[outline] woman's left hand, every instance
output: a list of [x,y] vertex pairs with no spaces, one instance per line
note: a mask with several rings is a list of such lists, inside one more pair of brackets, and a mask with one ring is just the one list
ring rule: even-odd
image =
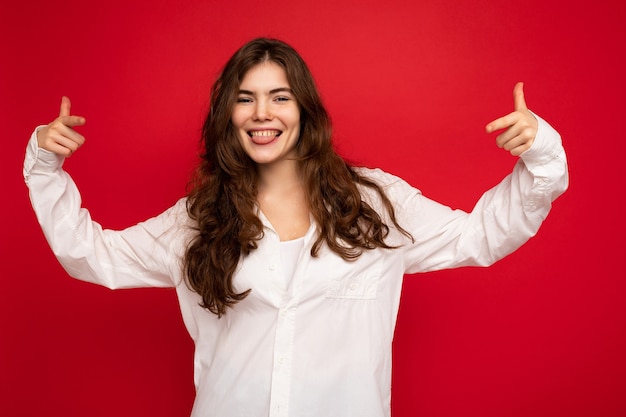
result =
[[530,148],[534,141],[538,128],[538,121],[528,109],[524,97],[522,82],[518,82],[515,86],[513,91],[514,99],[514,112],[490,122],[486,127],[487,133],[492,133],[499,130],[506,129],[496,137],[496,142],[497,146],[508,151],[514,156],[518,156]]

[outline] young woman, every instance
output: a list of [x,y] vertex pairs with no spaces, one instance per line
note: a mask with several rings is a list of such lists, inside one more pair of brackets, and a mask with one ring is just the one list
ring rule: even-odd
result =
[[175,286],[185,324],[195,343],[195,383],[197,391],[192,416],[390,416],[391,347],[403,275],[465,265],[489,265],[515,250],[536,232],[549,211],[553,200],[567,188],[566,158],[557,132],[526,108],[521,83],[514,87],[515,111],[488,124],[487,132],[503,131],[496,139],[498,146],[521,157],[509,176],[482,196],[471,213],[455,210],[430,200],[397,177],[381,171],[350,166],[333,151],[330,122],[306,64],[292,48],[278,40],[256,39],[241,47],[228,62],[214,86],[202,137],[206,148],[189,196],[162,214],[123,231],[103,230],[80,205],[80,193],[62,166],[63,159],[76,151],[86,141],[74,128],[85,123],[85,118],[71,115],[69,99],[63,97],[59,118],[33,132],[26,154],[24,173],[34,208],[53,251],[71,276],[110,287]]

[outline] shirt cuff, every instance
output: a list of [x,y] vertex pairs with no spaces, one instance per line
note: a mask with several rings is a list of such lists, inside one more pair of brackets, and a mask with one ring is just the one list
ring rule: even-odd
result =
[[526,165],[530,168],[534,166],[539,166],[548,164],[551,161],[561,156],[563,152],[560,134],[542,118],[533,113],[538,122],[538,128],[536,136],[531,148],[520,155]]
[[53,172],[62,166],[65,158],[52,152],[43,149],[38,146],[37,133],[41,128],[45,127],[45,125],[40,125],[32,133],[27,145],[23,168],[23,174],[25,182],[28,183],[31,173],[35,169],[39,169],[48,172]]

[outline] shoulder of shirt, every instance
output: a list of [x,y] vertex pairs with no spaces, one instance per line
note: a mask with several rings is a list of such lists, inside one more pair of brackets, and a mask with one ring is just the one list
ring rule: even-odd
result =
[[[421,194],[421,191],[408,183],[402,178],[384,171],[382,169],[376,168],[354,167],[353,169],[363,176],[370,179],[379,185],[390,200],[395,203],[401,202],[416,195]],[[361,192],[364,196],[366,195],[371,199],[378,199],[374,191],[365,187],[360,187]]]
[[405,180],[393,174],[386,172],[379,168],[357,167],[353,167],[354,170],[361,175],[372,180],[385,189],[391,187],[395,185],[406,184],[408,185]]
[[189,216],[187,210],[187,197],[182,197],[177,200],[173,205],[163,212],[158,216],[164,221],[168,222],[168,223],[172,222],[181,226],[190,225],[194,222],[192,220]]
[[185,197],[179,198],[176,202],[168,211],[169,211],[177,216],[180,216],[189,219],[189,216],[187,210],[187,204],[188,198],[186,195]]

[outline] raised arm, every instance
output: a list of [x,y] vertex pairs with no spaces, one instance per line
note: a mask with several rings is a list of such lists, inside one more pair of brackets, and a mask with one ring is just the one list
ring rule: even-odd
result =
[[70,115],[70,100],[63,96],[59,117],[46,126],[40,126],[34,131],[28,144],[24,164],[24,179],[29,188],[31,202],[48,243],[59,261],[71,276],[111,288],[121,288],[155,286],[160,287],[176,285],[180,275],[178,261],[180,254],[183,227],[186,217],[184,200],[159,216],[120,231],[104,229],[91,219],[89,212],[83,208],[79,191],[71,177],[62,168],[65,158],[70,156],[85,143],[85,138],[73,128],[84,125],[84,117]]
[[496,186],[484,193],[469,213],[451,208],[426,198],[418,191],[400,181],[393,188],[395,194],[396,206],[402,207],[399,214],[400,224],[412,233],[416,243],[405,247],[405,270],[409,273],[471,265],[480,266],[490,265],[515,250],[535,234],[551,209],[552,202],[568,188],[567,162],[560,136],[548,123],[528,110],[524,97],[522,84],[518,83],[514,89],[514,111],[487,124],[486,133],[501,131],[496,138],[496,145],[513,154],[520,157],[512,172]]

